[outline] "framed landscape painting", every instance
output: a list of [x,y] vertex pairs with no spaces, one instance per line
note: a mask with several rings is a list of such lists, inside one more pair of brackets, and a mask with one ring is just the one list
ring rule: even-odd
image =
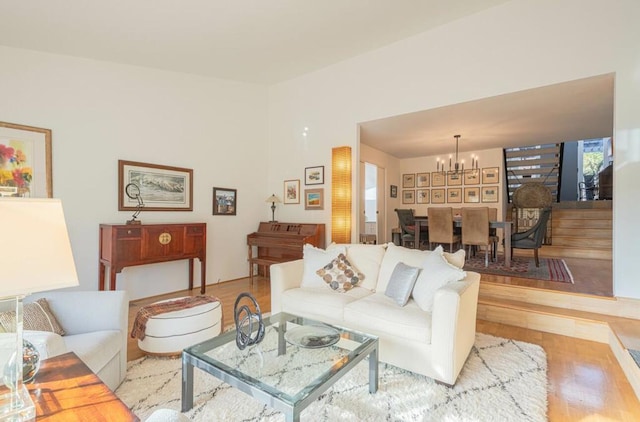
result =
[[184,168],[130,161],[118,160],[118,211],[125,211],[136,210],[139,204],[137,200],[126,195],[127,185],[135,185],[144,204],[144,211],[193,211],[192,197],[193,193],[193,170]]
[[324,189],[305,189],[305,210],[324,210]]
[[52,197],[52,167],[51,163],[52,133],[50,129],[39,128],[35,127],[4,122],[0,122],[0,197],[19,197],[48,198]]
[[317,185],[324,184],[324,166],[317,166],[315,167],[309,167],[305,168],[305,185]]
[[224,188],[214,187],[213,190],[213,215],[236,215],[237,203],[237,190]]

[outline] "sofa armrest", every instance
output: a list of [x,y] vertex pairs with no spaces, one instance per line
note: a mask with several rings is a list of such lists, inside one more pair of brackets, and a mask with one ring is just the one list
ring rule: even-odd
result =
[[271,311],[273,314],[282,312],[281,296],[284,291],[295,288],[300,286],[302,280],[304,268],[303,259],[277,264],[270,265],[271,302]]
[[449,283],[438,290],[435,295],[432,317],[432,341],[434,366],[441,375],[443,381],[453,385],[466,360],[475,340],[478,295],[479,291],[480,274],[468,271],[465,279],[458,282]]

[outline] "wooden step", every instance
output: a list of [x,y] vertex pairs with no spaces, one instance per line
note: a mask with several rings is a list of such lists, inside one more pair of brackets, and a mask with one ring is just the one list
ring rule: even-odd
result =
[[558,227],[552,226],[552,234],[555,245],[555,239],[559,237],[567,237],[587,239],[612,239],[612,230],[609,228],[593,228],[588,224],[582,227]]
[[556,233],[553,233],[552,242],[552,246],[569,248],[567,247],[583,248],[606,249],[612,249],[612,238],[590,238],[586,239],[581,237],[571,237],[557,236]]
[[[543,245],[539,250],[539,257],[556,258],[572,258],[593,259],[612,260],[612,252],[611,248],[599,249],[588,247],[569,247],[550,245]],[[524,256],[533,257],[533,250],[514,249],[514,254],[517,256]]]
[[552,227],[554,231],[558,229],[567,228],[575,229],[576,228],[583,229],[581,228],[598,229],[608,229],[610,232],[612,229],[612,219],[574,219],[560,218],[552,219]]
[[587,219],[610,220],[612,219],[612,211],[605,209],[562,209],[554,208],[552,211],[552,219],[561,219],[576,220]]

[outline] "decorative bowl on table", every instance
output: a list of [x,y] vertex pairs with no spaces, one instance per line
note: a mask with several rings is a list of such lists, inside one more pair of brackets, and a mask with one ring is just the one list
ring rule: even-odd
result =
[[331,327],[320,325],[306,325],[293,328],[289,330],[285,333],[285,338],[288,343],[305,348],[319,348],[331,346],[339,341],[340,335],[338,331]]

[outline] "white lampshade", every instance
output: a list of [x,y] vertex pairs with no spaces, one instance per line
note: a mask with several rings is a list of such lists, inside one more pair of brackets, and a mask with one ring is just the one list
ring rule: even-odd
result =
[[0,297],[16,296],[79,285],[61,202],[56,199],[0,198],[0,230],[2,241],[0,241]]
[[273,194],[265,200],[265,202],[276,203],[281,203],[281,200],[274,194]]

